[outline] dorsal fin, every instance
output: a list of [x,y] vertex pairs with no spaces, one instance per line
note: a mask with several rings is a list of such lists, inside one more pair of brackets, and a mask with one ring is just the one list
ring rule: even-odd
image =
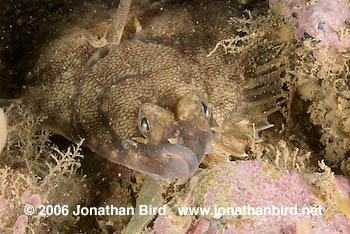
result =
[[108,45],[108,46],[104,47],[99,50],[91,57],[89,59],[86,66],[84,68],[81,73],[80,78],[84,77],[87,72],[96,64],[99,59],[103,58],[109,54],[110,48],[114,47],[119,45],[122,37],[126,21],[129,11],[131,3],[131,0],[120,0],[120,2],[116,13],[112,18],[111,26],[108,32],[106,37]]
[[131,0],[120,0],[120,1],[116,14],[115,13],[112,19],[111,26],[111,27],[107,35],[107,41],[110,42],[110,45],[115,46],[119,45],[122,37],[126,21],[129,11],[131,3]]

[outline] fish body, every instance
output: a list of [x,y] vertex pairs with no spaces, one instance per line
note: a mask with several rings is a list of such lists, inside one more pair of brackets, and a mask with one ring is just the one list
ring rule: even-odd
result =
[[[97,26],[91,30],[83,30],[57,39],[38,61],[25,89],[24,100],[36,112],[47,117],[46,124],[56,132],[74,141],[84,137],[87,145],[98,154],[112,161],[144,173],[161,178],[185,178],[193,174],[208,151],[213,138],[211,127],[223,128],[226,123],[231,121],[232,114],[237,108],[241,95],[242,84],[233,57],[220,51],[207,58],[207,55],[219,40],[229,36],[230,28],[226,21],[233,14],[238,14],[236,10],[226,5],[219,5],[217,1],[195,1],[191,4],[169,4],[161,8],[151,8],[140,13],[129,12],[131,16],[137,14],[142,26],[142,31],[128,36],[119,43],[108,41],[111,37],[108,32],[113,31],[114,23],[104,27]],[[165,134],[158,138],[143,134],[140,126],[147,127],[147,120],[151,118],[152,112],[147,113],[146,117],[140,119],[140,107],[147,102],[164,109],[166,118],[154,117],[160,122],[174,118],[170,125],[160,124],[156,125],[166,129]],[[245,143],[238,140],[232,140],[240,144],[235,150],[238,156],[245,156]],[[93,36],[97,33],[103,35],[103,39]],[[223,12],[219,16],[212,11]]]

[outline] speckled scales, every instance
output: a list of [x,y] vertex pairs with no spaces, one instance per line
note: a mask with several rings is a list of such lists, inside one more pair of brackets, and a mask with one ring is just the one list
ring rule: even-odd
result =
[[[131,138],[141,136],[137,126],[137,115],[139,106],[144,103],[154,103],[175,113],[176,106],[186,93],[195,91],[203,94],[207,97],[212,114],[212,126],[224,127],[225,123],[234,126],[236,119],[231,117],[240,101],[241,91],[244,87],[239,72],[239,65],[234,64],[234,56],[225,54],[221,48],[209,57],[206,56],[219,40],[230,36],[231,26],[225,21],[237,11],[228,6],[218,4],[214,1],[209,1],[205,4],[195,1],[192,5],[165,4],[164,7],[168,9],[151,16],[145,9],[139,17],[144,28],[141,32],[122,41],[120,45],[109,45],[104,48],[93,48],[91,41],[91,31],[86,30],[66,36],[56,41],[38,61],[38,68],[34,71],[25,95],[27,101],[34,111],[49,117],[47,123],[57,132],[72,140],[84,138],[87,145],[94,151],[110,160],[144,172],[151,170],[150,174],[169,176],[166,167],[180,166],[179,161],[169,165],[169,158],[157,158],[162,150],[172,150],[172,145],[167,147],[142,145],[135,146]],[[189,144],[201,154],[205,153],[196,146],[206,143],[198,136],[204,136],[211,139],[210,134],[202,133],[190,124],[184,124],[189,128],[184,130]],[[238,151],[244,153],[245,143],[239,143]],[[220,17],[212,13],[214,9],[222,13]],[[143,153],[152,155],[156,158],[144,157]],[[189,136],[189,132],[194,134],[193,141]],[[151,7],[150,11],[157,9]]]
[[[191,90],[196,90],[205,92],[205,84],[201,78],[197,76],[194,69],[191,70],[185,58],[180,55],[172,48],[150,43],[146,43],[135,40],[131,40],[126,42],[117,48],[113,48],[107,56],[98,61],[96,65],[79,81],[77,88],[75,108],[82,127],[88,133],[93,133],[98,141],[105,142],[108,137],[104,135],[98,135],[100,124],[100,114],[105,115],[111,127],[115,130],[117,135],[122,137],[120,140],[128,140],[130,137],[139,135],[136,124],[138,107],[143,103],[148,102],[155,103],[174,110],[177,103],[184,94]],[[133,59],[127,56],[137,55]],[[103,113],[98,110],[99,105]]]

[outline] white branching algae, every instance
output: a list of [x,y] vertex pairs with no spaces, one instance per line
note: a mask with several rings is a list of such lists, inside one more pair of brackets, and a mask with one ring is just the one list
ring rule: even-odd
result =
[[4,112],[2,108],[0,108],[0,152],[1,152],[6,143],[7,137],[7,120]]

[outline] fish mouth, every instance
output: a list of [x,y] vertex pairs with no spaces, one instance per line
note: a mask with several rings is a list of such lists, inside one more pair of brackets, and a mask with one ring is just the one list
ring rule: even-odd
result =
[[[126,144],[122,146],[117,142],[105,143],[101,143],[95,139],[88,139],[88,143],[91,149],[98,154],[104,157],[110,161],[124,166],[131,169],[153,177],[165,180],[174,179],[185,182],[189,178],[198,170],[199,166],[208,150],[212,139],[212,134],[210,129],[202,130],[198,128],[190,121],[183,121],[176,125],[170,133],[162,142],[156,143],[143,143],[138,141],[130,140],[130,144]],[[171,137],[174,141],[169,140]]]
[[204,157],[208,152],[213,135],[210,129],[202,130],[198,129],[191,121],[181,121],[178,133],[173,135],[174,141],[169,140],[168,142],[155,144],[138,144],[139,155],[144,155],[151,160],[156,160],[158,163],[152,165],[153,167],[152,171],[157,171],[158,173],[146,173],[158,178],[167,179],[174,179],[185,180],[192,176],[198,169]]
[[201,130],[194,125],[192,121],[183,121],[180,123],[182,127],[182,130],[179,136],[180,140],[181,140],[183,145],[190,149],[195,155],[199,164],[203,161],[204,157],[208,152],[213,138],[213,135],[210,129]]
[[164,143],[166,144],[150,145],[143,145],[140,147],[141,153],[153,160],[157,160],[156,164],[153,164],[151,169],[155,169],[154,171],[163,173],[146,173],[159,178],[166,179],[184,179],[189,177],[193,175],[197,171],[199,164],[196,156],[194,152],[190,149],[184,145],[178,144]]

